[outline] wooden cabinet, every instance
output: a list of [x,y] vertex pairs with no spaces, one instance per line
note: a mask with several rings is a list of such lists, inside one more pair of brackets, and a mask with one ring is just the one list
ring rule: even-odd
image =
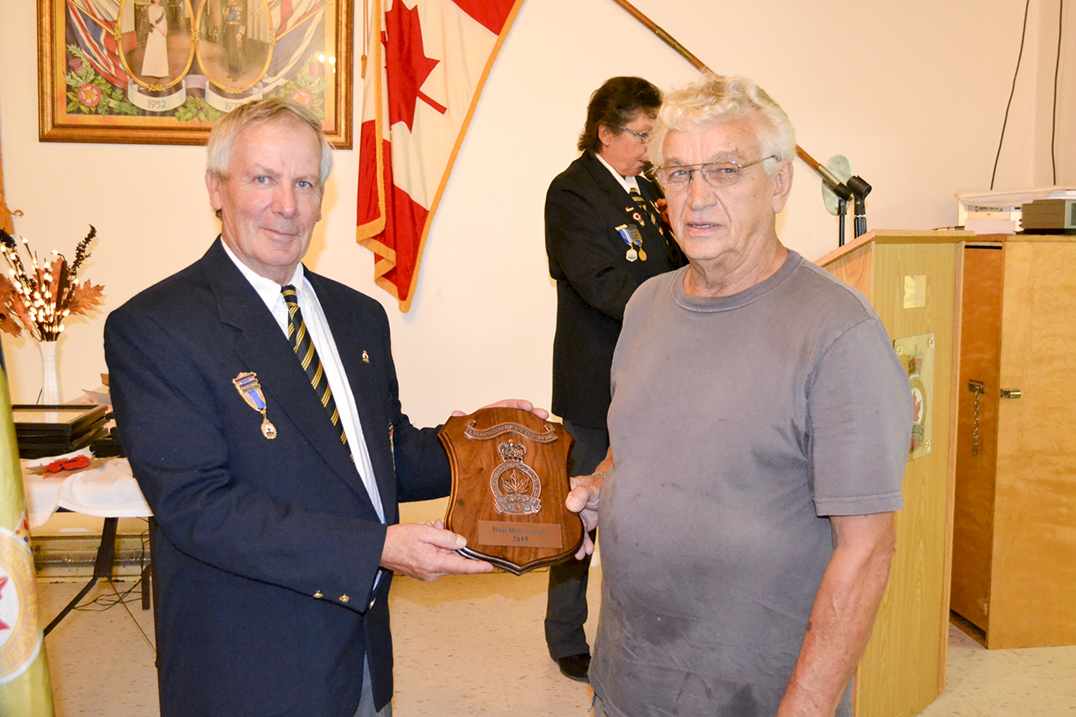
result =
[[1014,236],[969,242],[965,247],[962,285],[961,352],[957,386],[958,398],[951,604],[965,629],[991,649],[1076,644],[1076,263],[1076,238],[1064,236]]

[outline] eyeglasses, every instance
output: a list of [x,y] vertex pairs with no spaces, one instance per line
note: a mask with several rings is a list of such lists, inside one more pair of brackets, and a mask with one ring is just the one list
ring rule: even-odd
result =
[[684,191],[689,185],[694,175],[697,171],[710,186],[718,188],[731,186],[738,182],[744,170],[764,162],[770,159],[778,159],[774,154],[755,161],[743,164],[732,162],[716,162],[693,165],[684,165],[664,166],[653,168],[650,172],[667,191]]
[[611,125],[612,127],[629,133],[638,139],[644,144],[648,142],[652,134],[648,132],[642,132],[642,133],[627,127],[616,125]]

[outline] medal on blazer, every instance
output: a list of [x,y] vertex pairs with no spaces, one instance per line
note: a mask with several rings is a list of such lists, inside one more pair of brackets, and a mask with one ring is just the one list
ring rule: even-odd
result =
[[242,372],[232,381],[240,395],[249,406],[261,413],[263,420],[261,427],[261,431],[265,438],[271,440],[276,438],[278,434],[277,429],[268,419],[266,413],[266,404],[262,390],[254,372]]
[[645,252],[642,248],[643,238],[637,226],[624,224],[615,228],[623,240],[629,247],[625,256],[630,263],[639,260],[646,261],[647,257]]

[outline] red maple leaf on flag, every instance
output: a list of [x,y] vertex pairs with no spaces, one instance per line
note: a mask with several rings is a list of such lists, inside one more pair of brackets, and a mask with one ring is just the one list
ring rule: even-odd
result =
[[417,101],[421,98],[442,114],[446,112],[445,108],[421,92],[420,88],[440,61],[425,57],[418,6],[409,10],[400,2],[396,2],[391,10],[385,13],[386,30],[381,33],[382,43],[386,46],[386,66],[410,70],[389,74],[387,81],[389,87],[388,97],[390,125],[402,120],[412,132]]
[[[7,584],[9,578],[5,577],[0,579],[0,601],[2,601],[2,595],[4,586]],[[9,625],[0,620],[0,630],[10,629]]]
[[[375,4],[378,30],[369,34],[368,53],[376,70],[366,77],[360,135],[360,160],[357,211],[357,240],[375,253],[375,282],[399,300],[401,311],[408,311],[415,288],[420,260],[431,222],[488,73],[523,0],[405,0],[382,0],[388,11]],[[434,58],[426,55],[425,42],[428,38]],[[420,99],[434,112],[417,107]]]

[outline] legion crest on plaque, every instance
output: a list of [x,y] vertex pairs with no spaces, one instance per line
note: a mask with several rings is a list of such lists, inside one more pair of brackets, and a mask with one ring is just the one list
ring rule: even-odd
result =
[[439,437],[448,454],[452,470],[452,491],[445,521],[446,528],[464,536],[469,544],[459,552],[468,557],[485,560],[507,571],[517,574],[571,559],[582,544],[584,531],[580,517],[565,507],[564,502],[570,489],[567,467],[568,455],[572,440],[562,425],[544,421],[530,412],[508,408],[486,408],[468,416],[450,418],[442,428]]

